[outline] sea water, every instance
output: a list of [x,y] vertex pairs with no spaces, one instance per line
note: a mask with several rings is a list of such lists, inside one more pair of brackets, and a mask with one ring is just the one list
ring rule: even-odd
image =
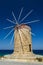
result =
[[[15,51],[13,50],[0,50],[0,56],[9,55],[7,54],[11,54]],[[33,50],[33,52],[34,54],[43,55],[43,50]]]

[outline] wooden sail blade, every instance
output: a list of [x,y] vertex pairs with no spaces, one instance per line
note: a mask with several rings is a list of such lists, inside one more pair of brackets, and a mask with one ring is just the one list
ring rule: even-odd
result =
[[31,11],[27,13],[25,17],[23,17],[21,21],[20,22],[20,23],[28,16],[34,11],[32,9]]
[[31,35],[36,36],[35,33],[30,32]]
[[14,36],[14,32],[13,35],[11,39],[10,44],[11,46]]
[[19,22],[23,9],[24,8],[22,8],[19,15],[18,20]]
[[15,20],[16,24],[18,24],[17,20],[12,10],[12,14]]
[[10,20],[11,19],[5,19],[8,21],[14,24],[17,24],[15,22]]
[[4,29],[14,28],[13,27],[15,26],[11,26],[3,28]]
[[3,38],[6,39],[11,33],[12,31],[13,33],[13,29]]
[[21,24],[25,24],[32,23],[39,22],[41,20],[33,20],[35,21],[25,22],[27,23],[23,23]]

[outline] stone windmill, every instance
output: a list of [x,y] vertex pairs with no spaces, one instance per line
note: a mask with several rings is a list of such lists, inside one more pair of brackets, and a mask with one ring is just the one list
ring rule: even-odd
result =
[[[29,26],[25,24],[37,22],[40,20],[29,21],[31,22],[22,23],[26,17],[27,17],[31,14],[33,10],[32,10],[25,15],[27,16],[25,16],[20,20],[21,15],[23,10],[23,8],[22,8],[19,15],[18,20],[16,18],[13,12],[12,11],[13,18],[14,16],[14,21],[12,21],[8,19],[7,20],[15,25],[16,25],[14,29],[14,26],[12,26],[4,28],[5,29],[12,28],[12,30],[3,38],[6,39],[11,32],[15,29],[14,33],[12,37],[13,40],[13,38],[14,36],[14,53],[12,55],[13,58],[21,58],[30,56],[30,53],[32,56],[32,45],[31,34],[35,35],[34,34],[34,33],[31,32],[31,30],[30,26]],[[20,21],[20,25],[19,23]],[[12,40],[11,40],[11,41],[12,41]]]

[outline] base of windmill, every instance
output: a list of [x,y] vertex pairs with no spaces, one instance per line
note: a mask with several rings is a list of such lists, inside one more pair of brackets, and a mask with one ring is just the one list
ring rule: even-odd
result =
[[20,54],[14,53],[10,55],[7,55],[1,58],[3,60],[11,61],[20,62],[43,62],[43,57],[38,55],[38,56],[34,54],[31,52],[32,53],[29,52],[24,54],[18,53]]

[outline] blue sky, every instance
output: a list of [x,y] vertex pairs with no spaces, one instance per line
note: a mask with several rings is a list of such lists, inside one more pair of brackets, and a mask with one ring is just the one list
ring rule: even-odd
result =
[[36,20],[41,20],[39,22],[28,24],[31,28],[33,33],[35,33],[36,36],[32,36],[32,49],[39,49],[43,50],[43,1],[41,0],[1,0],[0,3],[0,50],[3,50],[1,49],[6,50],[4,49],[8,50],[9,48],[9,50],[14,49],[14,38],[11,45],[10,43],[11,39],[14,32],[14,30],[4,41],[4,36],[5,38],[6,34],[13,28],[4,30],[1,28],[4,28],[12,25],[14,25],[6,20],[8,18],[12,20],[13,20],[12,12],[13,10],[16,17],[17,19],[19,14],[19,13],[22,7],[24,8],[23,12],[22,13],[21,19],[31,10],[33,9],[33,12],[22,22],[26,22],[26,20],[30,21],[38,19]]

